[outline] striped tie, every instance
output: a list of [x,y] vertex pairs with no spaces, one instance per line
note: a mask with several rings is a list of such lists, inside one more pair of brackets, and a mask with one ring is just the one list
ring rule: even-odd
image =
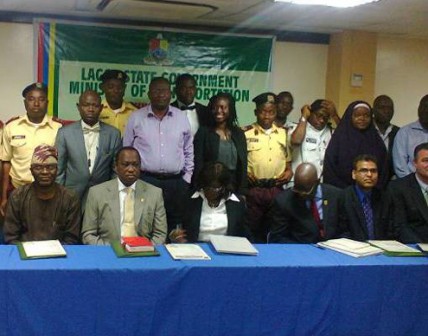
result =
[[364,214],[368,233],[368,238],[370,239],[374,239],[374,232],[373,213],[370,199],[368,195],[365,195],[363,199],[362,204]]

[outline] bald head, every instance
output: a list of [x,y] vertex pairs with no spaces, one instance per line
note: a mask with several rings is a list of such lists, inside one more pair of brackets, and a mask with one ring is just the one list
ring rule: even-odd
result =
[[310,163],[302,163],[296,168],[294,180],[294,185],[293,190],[297,193],[302,196],[309,196],[313,194],[315,187],[318,183],[319,179],[318,180],[318,175],[316,167]]

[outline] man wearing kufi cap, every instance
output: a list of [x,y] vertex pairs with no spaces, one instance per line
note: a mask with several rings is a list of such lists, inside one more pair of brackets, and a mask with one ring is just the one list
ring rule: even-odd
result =
[[266,242],[266,238],[268,230],[268,226],[265,220],[265,216],[274,198],[281,190],[282,186],[290,180],[292,176],[291,165],[291,158],[286,130],[282,127],[278,127],[274,123],[276,116],[275,94],[267,92],[259,95],[252,100],[256,104],[255,114],[258,121],[244,128],[247,143],[248,161],[248,181],[250,189],[247,198],[248,213],[247,221],[256,242]]
[[53,118],[47,115],[48,100],[47,97],[47,86],[42,83],[33,83],[24,88],[22,95],[24,98],[24,105],[27,113],[25,115],[11,119],[4,128],[3,140],[1,154],[1,159],[3,167],[2,184],[2,198],[0,210],[4,215],[8,196],[13,189],[33,182],[33,177],[30,171],[30,166],[32,154],[35,148],[43,142],[49,145],[54,145],[57,132],[62,125]]
[[138,109],[133,105],[123,100],[126,88],[126,82],[128,81],[128,77],[126,73],[120,70],[107,69],[100,77],[101,83],[100,87],[106,98],[102,101],[103,109],[100,115],[100,120],[120,130],[122,137],[129,117],[134,110]]
[[43,144],[36,147],[31,158],[31,166],[30,171],[34,178],[34,182],[20,187],[13,191],[7,204],[4,226],[4,238],[6,243],[11,244],[24,241],[34,241],[58,239],[62,244],[79,244],[79,238],[81,222],[80,203],[75,194],[55,182],[58,158],[56,149],[49,145]]

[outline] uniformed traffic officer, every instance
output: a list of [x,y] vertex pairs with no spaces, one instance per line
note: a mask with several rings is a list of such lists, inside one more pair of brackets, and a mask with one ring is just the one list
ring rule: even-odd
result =
[[302,114],[297,127],[291,136],[291,143],[293,147],[293,152],[292,167],[294,172],[298,165],[303,162],[308,162],[313,164],[317,169],[320,178],[323,168],[325,151],[330,141],[333,129],[329,122],[332,118],[337,124],[340,120],[337,114],[334,103],[330,101],[321,99],[317,99],[310,105],[304,105],[301,110]]
[[114,70],[108,69],[100,77],[101,82],[102,82],[100,87],[106,98],[102,101],[103,109],[100,115],[100,121],[101,121],[115,127],[120,130],[122,137],[129,117],[134,110],[138,109],[134,105],[123,100],[128,79],[128,77],[126,73],[120,70]]
[[4,127],[1,157],[3,169],[2,184],[2,197],[0,209],[3,216],[9,193],[14,189],[20,186],[30,183],[34,180],[30,170],[31,159],[35,148],[42,143],[54,146],[57,131],[63,125],[47,114],[48,101],[47,94],[47,86],[42,83],[34,83],[27,86],[22,92],[26,114],[9,120]]
[[282,186],[289,181],[292,176],[291,163],[291,158],[286,130],[282,127],[278,127],[274,123],[276,116],[275,94],[268,92],[259,95],[252,100],[256,105],[255,114],[257,118],[257,122],[244,128],[247,143],[248,159],[248,167],[249,193],[247,197],[248,215],[247,221],[256,242],[266,242],[266,237],[268,230],[268,226],[265,222],[264,218],[274,197],[282,190]]

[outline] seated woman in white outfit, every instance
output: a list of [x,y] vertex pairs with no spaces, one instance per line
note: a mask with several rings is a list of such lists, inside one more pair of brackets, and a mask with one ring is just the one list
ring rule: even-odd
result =
[[172,231],[169,237],[172,242],[202,242],[209,241],[210,235],[248,236],[248,231],[244,225],[244,217],[246,209],[244,202],[233,193],[233,178],[229,169],[222,162],[210,162],[205,164],[197,179],[196,187],[197,191],[193,193],[187,201],[183,223],[183,228],[177,229]]

